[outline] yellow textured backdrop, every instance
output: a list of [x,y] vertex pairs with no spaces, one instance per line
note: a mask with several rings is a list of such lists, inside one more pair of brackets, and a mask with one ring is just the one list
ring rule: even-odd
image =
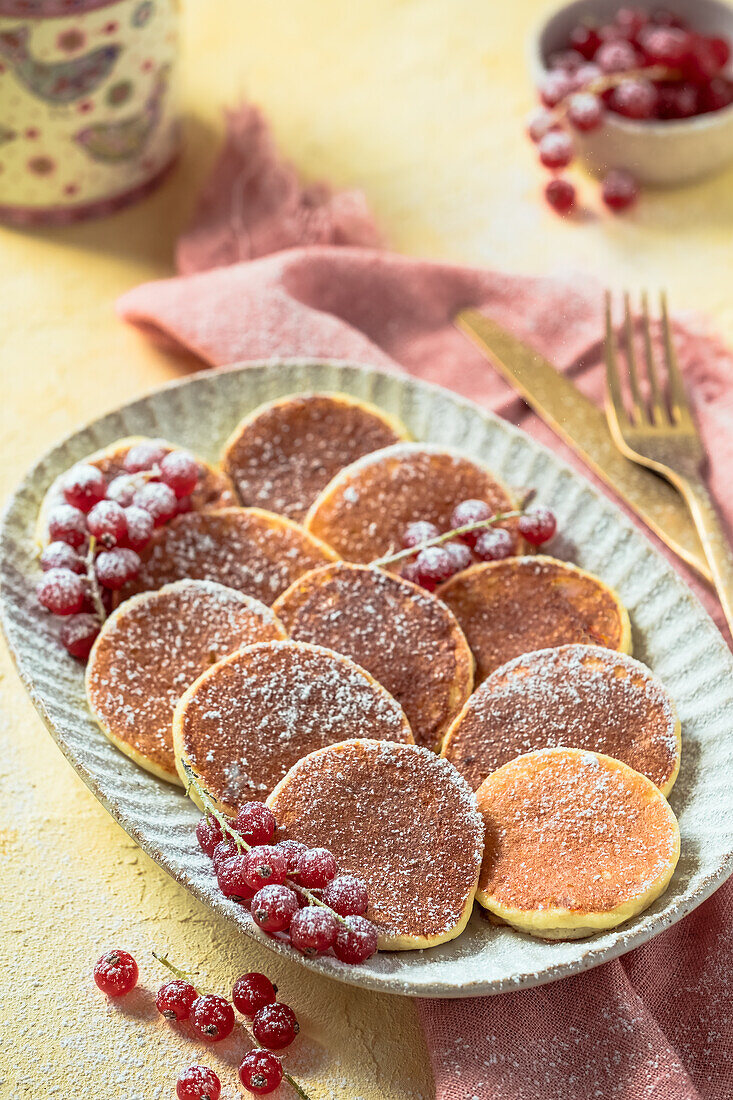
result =
[[[171,272],[172,247],[217,149],[221,107],[244,95],[264,105],[281,146],[306,175],[363,187],[390,242],[398,250],[534,273],[583,268],[619,287],[666,284],[675,304],[707,310],[721,333],[733,342],[733,247],[733,172],[684,191],[647,194],[632,217],[566,223],[549,213],[538,198],[542,178],[521,129],[532,100],[524,70],[525,39],[546,5],[539,0],[515,0],[509,5],[466,0],[184,0],[186,150],[176,174],[149,200],[110,219],[69,229],[26,233],[0,229],[1,485],[3,496],[47,445],[82,422],[195,366],[161,352],[115,319],[112,302],[128,286]],[[178,1069],[196,1059],[233,1065],[238,1050],[231,1044],[216,1053],[191,1046],[156,1016],[150,994],[160,976],[148,953],[152,944],[167,944],[173,957],[199,965],[211,986],[225,988],[240,970],[261,967],[273,975],[300,1015],[303,1031],[292,1060],[316,1098],[416,1100],[434,1095],[428,1062],[413,1006],[406,1000],[363,993],[317,978],[241,939],[165,876],[124,834],[81,784],[47,736],[4,653],[1,666],[2,910],[0,929],[6,960],[0,988],[0,1096],[168,1100]],[[90,964],[109,945],[128,946],[142,961],[143,990],[125,1002],[109,1006],[91,984]],[[231,1069],[225,1096],[235,1097]]]

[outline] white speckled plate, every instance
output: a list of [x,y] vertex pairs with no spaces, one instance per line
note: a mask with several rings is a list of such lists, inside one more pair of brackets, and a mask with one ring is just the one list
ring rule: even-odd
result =
[[671,798],[682,832],[682,856],[668,891],[648,910],[622,928],[580,941],[547,943],[489,924],[476,912],[463,936],[451,943],[422,952],[382,953],[362,967],[350,967],[328,958],[301,961],[303,965],[355,985],[404,994],[449,997],[482,995],[542,983],[589,968],[630,950],[671,925],[702,902],[733,871],[733,658],[711,620],[677,575],[612,504],[552,454],[509,425],[448,392],[404,377],[338,363],[287,361],[204,373],[163,389],[103,417],[52,449],[27,475],[8,506],[0,533],[2,622],[20,674],[42,718],[70,762],[106,808],[138,843],[182,884],[249,935],[277,950],[290,952],[259,933],[245,910],[218,894],[208,862],[196,845],[193,828],[199,813],[181,792],[139,769],[108,742],[87,713],[81,667],[54,642],[52,620],[38,606],[32,593],[38,575],[31,535],[44,490],[59,473],[90,452],[119,437],[136,434],[159,435],[183,443],[211,461],[240,418],[261,403],[291,392],[311,389],[340,390],[370,400],[403,420],[416,439],[453,446],[486,463],[511,487],[535,486],[541,501],[555,510],[572,559],[618,590],[632,617],[635,654],[661,676],[677,702],[683,730],[682,771]]

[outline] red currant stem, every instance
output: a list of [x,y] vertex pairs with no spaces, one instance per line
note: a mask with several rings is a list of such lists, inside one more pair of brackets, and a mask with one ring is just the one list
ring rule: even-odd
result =
[[479,521],[456,528],[430,539],[396,553],[372,561],[371,565],[375,567],[382,567],[392,565],[411,557],[428,548],[435,547],[471,532],[486,529],[509,519],[521,517],[524,513],[526,505],[523,501],[520,508],[504,513],[498,513],[488,519]]
[[89,582],[91,598],[97,615],[100,621],[100,625],[104,623],[106,619],[106,612],[102,600],[98,580],[94,566],[94,561],[97,541],[95,536],[90,536],[89,545],[85,561],[86,576]]
[[[187,762],[183,760],[183,767],[187,777],[186,795],[192,789],[196,792],[203,806],[205,814],[214,818],[224,835],[231,837],[238,849],[251,850],[251,846],[247,843],[238,831],[233,828],[226,817],[218,808],[212,796],[200,781],[199,777]],[[308,900],[309,904],[319,906],[329,910],[337,921],[343,924],[347,923],[344,918],[309,890],[296,882],[289,874],[287,878],[289,887]]]
[[664,81],[682,81],[683,73],[679,70],[673,69],[658,65],[605,74],[569,93],[559,101],[557,105],[550,112],[557,122],[562,121],[567,109],[569,99],[580,91],[598,95],[617,86],[627,80],[648,80],[653,82]]
[[[167,957],[167,953],[161,955],[153,949],[152,953],[154,958],[177,978],[185,981],[195,989],[200,996],[202,991],[194,983],[189,973],[174,965]],[[283,1068],[283,1075],[303,1100],[312,1100],[297,1081]],[[241,1023],[255,1047],[260,1050],[268,1050],[256,1038],[248,1021],[243,1018]]]

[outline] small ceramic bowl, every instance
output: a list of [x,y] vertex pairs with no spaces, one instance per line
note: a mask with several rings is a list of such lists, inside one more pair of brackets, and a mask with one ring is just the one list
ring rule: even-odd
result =
[[[574,133],[575,144],[580,156],[594,173],[601,174],[612,168],[629,168],[640,182],[653,185],[675,185],[697,180],[720,170],[733,161],[733,105],[720,110],[689,119],[639,123],[607,111],[603,127],[586,134]],[[610,21],[623,4],[621,0],[576,0],[559,9],[544,22],[532,40],[530,60],[533,77],[538,84],[547,72],[547,60],[554,52],[566,48],[570,31],[579,22],[588,18],[601,23]],[[720,0],[665,0],[664,7],[687,20],[694,29],[706,34],[725,37],[733,41],[733,8]],[[646,7],[659,6],[637,1],[634,6]],[[730,64],[726,75],[733,75]]]

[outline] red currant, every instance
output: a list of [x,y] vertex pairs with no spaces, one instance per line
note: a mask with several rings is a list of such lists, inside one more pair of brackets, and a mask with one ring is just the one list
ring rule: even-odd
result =
[[192,511],[193,507],[193,503],[191,495],[186,497],[178,498],[177,509],[176,515],[180,515]]
[[224,896],[238,902],[244,902],[252,898],[256,890],[247,880],[246,876],[247,864],[247,855],[243,853],[229,856],[218,863],[215,862],[215,870],[219,887]]
[[622,40],[611,40],[603,43],[599,48],[594,57],[594,61],[605,74],[627,71],[638,66],[639,60],[637,52],[629,42]]
[[700,110],[700,97],[705,91],[687,82],[661,85],[658,90],[657,117],[664,120],[689,118],[695,116]]
[[192,1029],[202,1039],[212,1042],[216,1042],[226,1039],[233,1030],[235,1019],[233,1008],[230,1003],[223,998],[212,994],[204,994],[195,999],[190,1008],[190,1020]]
[[159,466],[168,452],[168,448],[160,441],[154,440],[146,440],[131,447],[124,459],[124,469],[129,473],[147,472]]
[[563,178],[554,178],[549,181],[545,188],[545,196],[549,205],[559,214],[565,216],[574,208],[576,200],[576,190],[573,184]]
[[95,561],[95,569],[98,580],[104,587],[113,591],[121,589],[128,582],[134,579],[139,573],[141,566],[140,558],[135,551],[127,548],[116,547],[112,549],[101,551]]
[[77,574],[85,573],[85,564],[83,560],[67,542],[55,541],[46,546],[42,553],[40,560],[41,567],[44,572],[56,568],[69,569]]
[[558,128],[558,120],[552,111],[542,107],[538,107],[532,112],[527,121],[527,131],[528,135],[533,142],[537,143],[548,133]]
[[311,957],[325,953],[333,945],[337,932],[337,920],[328,909],[313,905],[301,909],[294,915],[290,927],[290,937],[292,945],[301,953]]
[[103,475],[98,468],[89,464],[80,464],[69,471],[63,481],[63,494],[66,501],[70,506],[77,508],[86,513],[90,511],[96,503],[104,499],[106,492],[106,483]]
[[160,472],[161,480],[174,491],[177,498],[184,498],[191,494],[196,487],[199,477],[199,467],[195,459],[187,452],[179,450],[171,452],[164,456],[160,464]]
[[297,894],[286,885],[267,885],[257,891],[252,900],[250,910],[255,923],[264,931],[272,934],[289,929],[293,917],[300,907]]
[[452,562],[454,574],[469,567],[472,562],[472,557],[470,549],[466,543],[455,540],[447,543],[443,544],[443,548],[450,557]]
[[299,1031],[299,1025],[294,1012],[288,1005],[280,1003],[272,1003],[264,1006],[257,1011],[252,1021],[252,1032],[259,1043],[271,1050],[279,1050],[291,1044]]
[[575,129],[582,132],[589,132],[597,128],[602,124],[604,112],[602,103],[598,96],[588,92],[577,92],[571,96],[568,102],[567,113],[568,120]]
[[[692,42],[691,37],[686,31],[680,28],[669,26],[650,26],[642,31],[639,36],[639,42],[645,57],[648,63],[675,69],[682,67],[689,53]],[[623,68],[632,68],[630,64]]]
[[175,493],[169,486],[157,481],[149,481],[135,492],[133,499],[134,505],[150,513],[156,527],[163,525],[177,514],[178,505]]
[[125,950],[112,950],[105,953],[96,963],[94,969],[94,980],[99,989],[108,996],[115,997],[129,993],[137,985],[138,975],[138,969],[135,959]]
[[[473,524],[484,522],[490,519],[493,513],[491,508],[485,501],[470,499],[461,502],[454,508],[450,518],[450,529],[456,529]],[[467,545],[473,546],[480,533],[480,529],[475,531],[471,531],[459,536]]]
[[573,77],[573,91],[582,91],[588,89],[588,87],[601,78],[602,74],[600,67],[593,62],[589,62],[576,71]]
[[245,853],[239,850],[233,840],[229,837],[223,837],[216,845],[212,855],[212,859],[214,870],[218,872],[219,867],[228,859],[237,855],[242,855]]
[[173,979],[164,983],[159,989],[156,995],[155,1002],[158,1010],[166,1019],[179,1021],[188,1019],[192,1006],[198,995],[196,989],[189,983],[181,979]]
[[283,884],[287,874],[287,858],[285,852],[273,845],[260,845],[251,848],[245,857],[245,863],[243,871],[245,881],[255,891],[261,887],[270,884]]
[[601,44],[601,39],[595,27],[583,24],[581,24],[572,29],[570,36],[570,44],[573,49],[579,53],[587,60],[591,60]]
[[[719,110],[729,106],[733,101],[733,82],[722,77],[717,77],[699,89],[699,101],[697,105],[699,110],[704,113]],[[692,85],[683,85],[683,87],[694,90],[697,99],[698,89],[693,89]]]
[[277,987],[264,974],[256,972],[249,972],[240,976],[236,981],[233,988],[232,998],[235,1006],[241,1014],[251,1019],[259,1009],[276,1001]]
[[242,1083],[249,1091],[258,1095],[264,1095],[272,1092],[281,1084],[283,1077],[283,1068],[279,1059],[267,1051],[261,1050],[254,1050],[245,1055],[239,1067],[239,1076]]
[[639,189],[635,179],[628,171],[621,169],[614,169],[607,174],[602,183],[602,197],[605,204],[614,211],[621,211],[633,205],[638,197]]
[[687,29],[687,23],[685,19],[665,8],[658,8],[653,11],[651,15],[651,22],[660,26],[673,27],[681,29]]
[[554,53],[549,57],[548,65],[551,70],[559,70],[571,74],[575,72],[584,63],[585,59],[581,53],[573,49],[566,49]]
[[145,548],[151,539],[155,525],[152,515],[148,511],[133,505],[124,508],[124,514],[127,531],[123,544],[126,547],[135,551],[139,551]]
[[573,158],[574,152],[572,141],[568,134],[563,131],[551,131],[542,138],[538,144],[539,159],[545,167],[555,170],[563,168],[570,164]]
[[431,540],[439,536],[440,532],[437,526],[429,521],[420,520],[409,523],[406,527],[402,537],[402,545],[404,549],[413,548],[423,543]]
[[487,562],[506,559],[515,553],[514,540],[509,532],[501,528],[492,528],[482,532],[474,547],[474,551],[480,560]]
[[221,1093],[221,1086],[220,1079],[214,1071],[207,1067],[199,1065],[194,1065],[184,1070],[179,1076],[176,1086],[176,1095],[179,1100],[219,1100]]
[[540,83],[539,90],[540,98],[544,107],[555,108],[572,90],[573,86],[571,77],[566,73],[558,71],[547,72]]
[[105,500],[99,502],[92,508],[87,517],[87,524],[89,532],[101,541],[104,546],[111,547],[123,541],[127,533],[126,511],[114,501]]
[[651,118],[656,111],[658,100],[658,94],[656,88],[652,82],[644,79],[629,79],[623,81],[613,89],[610,99],[610,107],[620,115],[635,120],[645,120]]
[[557,524],[554,514],[548,509],[544,507],[538,507],[520,517],[518,523],[518,529],[523,538],[532,545],[538,546],[550,540],[555,533]]
[[111,500],[125,508],[129,507],[132,503],[135,492],[139,485],[139,480],[132,475],[120,475],[112,480],[107,487],[106,495],[107,499]]
[[100,631],[100,623],[96,615],[89,613],[82,613],[70,616],[61,624],[60,635],[60,641],[70,654],[80,660],[86,660]]
[[267,845],[273,838],[276,826],[276,820],[271,810],[264,803],[252,802],[244,805],[239,809],[232,824],[234,828],[250,846]]
[[66,504],[56,506],[49,514],[48,523],[49,536],[52,541],[60,541],[68,544],[74,548],[79,548],[86,542],[88,534],[85,515],[81,510]]
[[215,818],[211,817],[201,817],[197,823],[196,830],[196,836],[200,847],[208,856],[212,857],[217,846],[223,838],[223,834],[219,825]]
[[81,612],[84,606],[87,589],[84,578],[66,568],[53,568],[44,573],[36,588],[37,597],[42,606],[55,615],[62,616],[73,615]]
[[647,24],[649,20],[649,16],[647,12],[638,8],[622,8],[616,13],[615,20],[616,25],[621,29],[628,40],[633,40]]
[[361,916],[351,916],[346,918],[344,924],[339,923],[336,934],[336,938],[333,946],[336,957],[343,962],[355,964],[362,963],[376,953],[378,945],[377,931],[373,924]]
[[295,873],[297,877],[299,884],[308,888],[323,888],[336,876],[338,868],[336,861],[331,853],[326,848],[314,848],[303,851],[298,860]]
[[368,892],[366,884],[363,880],[353,875],[346,874],[337,876],[324,889],[322,895],[322,901],[341,916],[361,915],[366,911],[368,904]]
[[451,577],[455,571],[452,556],[443,546],[427,547],[420,551],[414,560],[414,574],[415,582],[432,592],[436,586]]
[[725,68],[731,57],[731,44],[727,39],[720,37],[712,37],[707,40],[709,49],[714,57],[717,69],[718,70]]
[[278,842],[276,846],[285,853],[287,864],[287,873],[291,874],[296,871],[301,854],[306,851],[306,845],[297,841],[286,839]]

